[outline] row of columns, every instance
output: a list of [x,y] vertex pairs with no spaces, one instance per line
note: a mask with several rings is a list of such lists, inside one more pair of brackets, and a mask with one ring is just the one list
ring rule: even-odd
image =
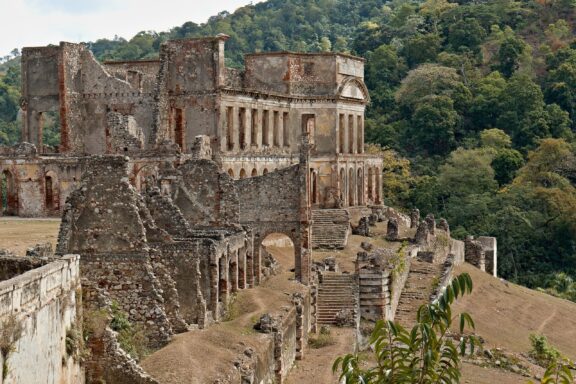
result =
[[[350,206],[372,204],[381,204],[381,172],[379,168],[371,167],[368,170],[368,176],[364,175],[364,168],[349,168],[347,172],[346,168],[341,168],[339,172],[339,182],[340,198],[345,206]],[[367,182],[367,188],[365,188],[365,182]]]
[[260,269],[259,263],[254,263],[252,254],[246,247],[233,251],[229,251],[221,255],[216,259],[216,263],[211,265],[211,298],[210,307],[217,321],[219,315],[221,306],[227,307],[231,293],[237,292],[241,289],[245,289],[258,284],[260,279],[258,277],[259,273],[254,273]]
[[289,116],[288,112],[279,110],[259,109],[232,106],[224,107],[223,126],[222,151],[237,151],[248,150],[252,148],[273,147],[281,148],[290,146],[290,141],[289,126],[288,122]]
[[343,154],[349,154],[364,153],[364,121],[362,115],[346,114],[339,114],[338,124],[337,145],[338,153]]

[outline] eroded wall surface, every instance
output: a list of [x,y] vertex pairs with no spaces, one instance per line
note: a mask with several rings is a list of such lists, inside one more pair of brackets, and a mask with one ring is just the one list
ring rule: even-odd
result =
[[[0,383],[5,384],[37,383],[58,384],[75,384],[84,382],[83,371],[80,365],[79,350],[68,347],[66,341],[73,332],[78,332],[81,338],[81,321],[78,315],[81,303],[79,257],[75,255],[67,255],[0,283],[0,326],[7,330],[12,317],[21,328],[21,335],[14,337],[13,350],[5,361],[0,354]],[[19,334],[8,331],[12,335]],[[1,257],[0,264],[4,264]]]

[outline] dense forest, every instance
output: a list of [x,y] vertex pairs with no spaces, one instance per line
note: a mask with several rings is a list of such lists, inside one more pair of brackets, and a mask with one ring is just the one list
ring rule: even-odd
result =
[[[121,38],[99,40],[87,43],[99,60],[156,58],[161,43],[168,39],[213,35],[224,32],[232,37],[227,43],[227,65],[241,68],[243,53],[258,51],[342,51],[366,57],[366,82],[371,92],[372,102],[367,111],[366,136],[372,151],[383,150],[387,162],[384,177],[387,204],[407,209],[414,207],[448,219],[454,236],[462,238],[468,234],[496,236],[499,240],[499,274],[505,278],[531,287],[540,287],[550,292],[576,301],[576,194],[576,42],[573,38],[576,0],[459,0],[452,2],[445,0],[271,0],[241,8],[232,14],[224,12],[212,17],[205,24],[186,23],[167,32],[142,32],[128,40]],[[19,67],[16,52],[0,66],[0,143],[9,144],[18,140]],[[57,128],[47,132],[46,142],[58,142]]]

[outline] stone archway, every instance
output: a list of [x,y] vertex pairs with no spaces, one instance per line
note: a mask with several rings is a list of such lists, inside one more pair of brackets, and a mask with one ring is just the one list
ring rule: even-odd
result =
[[8,170],[4,170],[2,173],[2,181],[1,185],[2,197],[2,214],[9,216],[17,216],[19,212],[18,205],[18,190],[17,186],[16,181],[12,173]]
[[44,182],[45,209],[47,215],[51,216],[54,215],[58,215],[60,211],[60,190],[59,179],[57,175],[54,171],[49,171],[45,173]]
[[348,206],[354,206],[355,204],[355,198],[354,193],[355,195],[354,170],[350,167],[348,174],[348,179],[347,183],[348,187]]
[[279,264],[284,271],[289,271],[295,269],[295,247],[292,239],[288,236],[282,233],[273,232],[268,234],[261,242],[260,251],[262,256],[261,265],[261,269],[265,275],[267,269],[274,267],[270,264],[273,260]]
[[357,205],[364,205],[364,184],[363,171],[360,167],[357,171],[356,186],[357,184]]

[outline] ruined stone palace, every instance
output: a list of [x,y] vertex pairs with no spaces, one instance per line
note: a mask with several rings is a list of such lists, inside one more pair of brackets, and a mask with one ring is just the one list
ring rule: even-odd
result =
[[[304,133],[310,137],[310,195],[312,208],[327,208],[361,206],[381,203],[381,158],[364,153],[364,110],[370,98],[364,82],[364,60],[350,55],[331,53],[259,53],[246,55],[244,70],[226,68],[224,47],[227,36],[171,41],[163,45],[158,60],[99,63],[85,45],[62,43],[58,46],[22,49],[22,144],[18,147],[0,149],[0,171],[8,187],[3,214],[32,217],[61,214],[66,198],[76,186],[83,171],[80,159],[86,156],[106,154],[122,154],[130,157],[129,176],[131,183],[140,191],[150,178],[158,179],[158,168],[165,162],[177,163],[189,158],[197,135],[208,136],[213,157],[220,168],[236,180],[258,176],[299,163],[300,142]],[[60,122],[60,144],[56,149],[43,144],[43,124],[48,117]],[[170,179],[163,179],[162,192],[170,194]]]
[[[350,325],[357,329],[358,344],[362,343],[360,319],[368,323],[382,318],[410,323],[415,320],[415,305],[431,301],[451,281],[453,266],[467,261],[492,274],[496,269],[496,241],[491,238],[467,239],[465,243],[451,238],[448,223],[429,215],[422,221],[416,209],[410,217],[382,205],[382,157],[364,153],[364,111],[369,98],[363,79],[364,59],[336,53],[259,53],[246,56],[244,70],[226,68],[224,50],[226,35],[207,38],[172,41],[162,44],[159,60],[99,63],[84,45],[66,44],[22,50],[22,144],[0,148],[0,169],[4,184],[3,215],[62,216],[57,248],[38,246],[26,258],[0,253],[0,327],[13,327],[3,336],[14,348],[14,354],[0,355],[0,384],[25,382],[158,384],[163,381],[137,363],[122,347],[110,321],[116,311],[122,311],[130,323],[142,328],[147,337],[147,347],[161,354],[177,333],[198,331],[228,320],[236,296],[267,281],[273,268],[265,244],[280,233],[293,245],[294,263],[288,266],[292,288],[280,290],[283,306],[262,315],[253,328],[259,331],[256,349],[237,342],[224,379],[211,378],[211,383],[283,383],[296,359],[305,358],[308,335],[324,324]],[[312,248],[346,248],[349,232],[369,239],[373,227],[387,224],[386,240],[401,250],[379,249],[364,240],[353,269],[341,274],[335,257],[313,261]],[[61,143],[56,149],[43,144],[43,125],[47,119],[59,120]]]

